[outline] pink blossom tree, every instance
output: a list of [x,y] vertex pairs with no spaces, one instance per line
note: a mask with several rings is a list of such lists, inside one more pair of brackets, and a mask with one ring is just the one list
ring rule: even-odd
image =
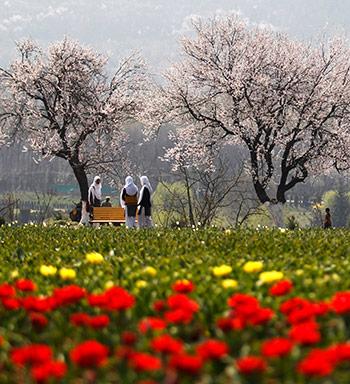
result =
[[[208,145],[241,144],[246,149],[252,181],[257,196],[262,204],[267,204],[275,217],[277,225],[282,225],[280,208],[286,201],[286,194],[296,185],[303,182],[309,175],[321,173],[330,168],[345,169],[349,164],[348,150],[350,138],[349,121],[350,83],[350,49],[345,41],[336,39],[318,46],[294,41],[286,36],[267,29],[252,28],[235,16],[216,18],[207,22],[199,21],[194,23],[195,37],[182,40],[183,60],[171,68],[166,75],[167,84],[159,95],[162,107],[162,114],[166,114],[167,118],[178,124],[181,142],[194,143],[192,151],[197,152],[199,143]],[[180,148],[169,153],[174,154],[181,152]]]
[[83,207],[83,223],[87,220],[86,207],[88,188],[87,172],[92,169],[99,169],[108,165],[115,165],[116,159],[121,160],[120,150],[127,135],[124,128],[130,122],[143,118],[143,102],[149,89],[149,84],[145,66],[140,57],[133,55],[123,60],[110,77],[106,70],[107,58],[89,48],[82,46],[77,42],[67,39],[53,44],[44,52],[30,39],[18,44],[19,57],[6,69],[1,70],[2,97],[1,126],[8,134],[16,133],[21,140],[25,140],[40,157],[58,157],[67,161],[71,166],[79,186]]

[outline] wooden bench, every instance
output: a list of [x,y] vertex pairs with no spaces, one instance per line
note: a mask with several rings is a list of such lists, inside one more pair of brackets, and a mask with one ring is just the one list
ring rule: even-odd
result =
[[125,223],[125,216],[124,209],[120,207],[94,207],[93,209],[93,213],[92,218],[90,221],[91,224],[98,224],[107,223],[120,224],[118,225]]

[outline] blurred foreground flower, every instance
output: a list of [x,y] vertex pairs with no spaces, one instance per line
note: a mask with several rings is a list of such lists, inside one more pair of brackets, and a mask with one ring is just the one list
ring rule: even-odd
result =
[[143,269],[143,273],[149,275],[153,277],[156,276],[157,272],[157,271],[154,267],[148,266],[147,266]]
[[222,265],[213,268],[213,274],[217,277],[219,277],[227,275],[231,273],[232,271],[232,267],[228,265]]
[[230,288],[232,289],[237,287],[238,286],[238,282],[236,280],[232,279],[226,279],[222,281],[222,287],[226,289],[230,289]]
[[40,268],[40,273],[45,276],[51,276],[56,274],[57,272],[57,268],[51,265],[42,265]]
[[283,272],[277,271],[268,271],[266,272],[262,272],[259,276],[259,280],[263,283],[272,283],[276,281],[282,280],[284,276]]
[[260,272],[263,268],[263,263],[260,261],[249,261],[244,264],[243,269],[246,273],[251,273]]
[[68,268],[61,268],[59,272],[60,277],[64,280],[71,280],[76,278],[76,271],[74,269]]
[[103,256],[99,253],[95,252],[91,252],[86,254],[86,261],[93,264],[98,264],[103,262],[104,260]]

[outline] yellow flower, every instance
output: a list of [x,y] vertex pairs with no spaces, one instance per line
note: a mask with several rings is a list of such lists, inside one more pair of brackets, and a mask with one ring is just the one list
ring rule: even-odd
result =
[[143,280],[138,280],[137,282],[136,280],[135,286],[138,288],[145,288],[147,286],[147,282]]
[[332,274],[332,279],[337,282],[339,282],[341,279],[339,275],[335,273]]
[[150,266],[146,266],[148,267],[145,267],[143,271],[144,273],[153,277],[156,276],[157,272],[157,271],[154,267]]
[[236,280],[232,279],[226,279],[222,281],[222,287],[226,289],[233,289],[237,287],[238,286],[238,282]]
[[232,267],[228,265],[222,265],[213,268],[213,274],[218,277],[224,276],[230,274],[232,271]]
[[272,283],[279,280],[283,279],[284,275],[283,272],[277,271],[268,271],[266,272],[262,272],[259,276],[260,281],[263,283]]
[[15,279],[16,278],[20,275],[19,274],[18,270],[13,270],[11,273],[11,278]]
[[86,255],[86,261],[93,264],[98,264],[103,262],[104,260],[103,256],[100,253],[96,252],[91,252],[87,254]]
[[40,268],[40,273],[45,276],[51,276],[56,274],[57,272],[57,268],[51,265],[42,265]]
[[304,271],[301,269],[297,269],[299,270],[296,270],[295,274],[298,276],[300,276],[304,274]]
[[246,273],[250,273],[259,272],[263,269],[263,262],[259,261],[249,261],[244,264],[243,269]]
[[70,280],[75,279],[76,275],[76,271],[74,269],[68,268],[61,268],[59,272],[60,277],[64,280]]
[[107,281],[105,284],[105,289],[109,289],[113,287],[114,286],[114,282],[112,281]]

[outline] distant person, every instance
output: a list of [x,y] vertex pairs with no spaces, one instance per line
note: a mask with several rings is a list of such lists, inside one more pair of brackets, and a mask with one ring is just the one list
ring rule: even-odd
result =
[[137,225],[135,225],[137,209],[138,199],[138,189],[136,185],[135,185],[131,176],[127,176],[125,180],[125,184],[121,192],[120,197],[120,202],[121,206],[125,209],[126,227],[129,228],[133,228]]
[[81,218],[82,210],[82,202],[78,202],[80,203],[76,203],[74,208],[70,211],[69,215],[71,220],[74,222],[80,222]]
[[325,210],[326,213],[324,221],[324,229],[327,229],[332,227],[332,221],[331,217],[330,210],[331,209],[327,208]]
[[110,196],[106,196],[105,200],[102,204],[102,207],[112,207],[112,205],[110,201]]
[[141,187],[140,195],[138,203],[139,209],[139,214],[138,218],[139,222],[139,228],[152,228],[151,208],[152,204],[151,203],[151,198],[153,190],[147,176],[143,176],[140,178],[142,189]]
[[102,196],[102,186],[101,179],[99,176],[95,176],[94,180],[89,189],[88,194],[89,211],[92,213],[93,207],[99,207],[101,206]]

